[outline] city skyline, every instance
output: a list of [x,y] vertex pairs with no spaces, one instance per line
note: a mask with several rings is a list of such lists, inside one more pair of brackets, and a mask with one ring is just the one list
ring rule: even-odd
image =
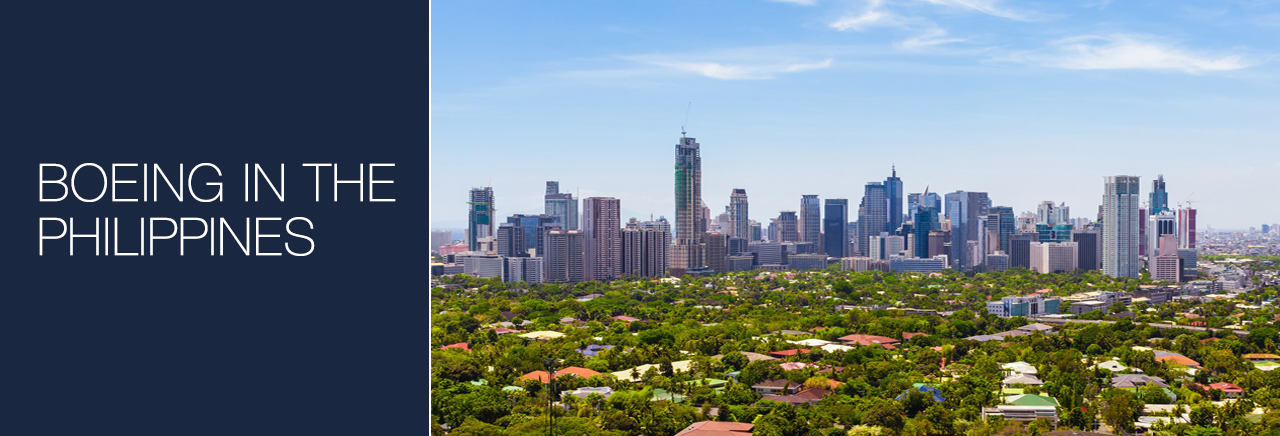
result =
[[[1258,22],[1279,15],[1272,5],[1170,3],[1154,5],[999,2],[816,2],[794,4],[767,1],[565,6],[494,2],[437,5],[433,45],[430,220],[432,228],[465,228],[465,192],[472,187],[493,186],[499,215],[541,211],[541,185],[555,179],[577,198],[605,196],[623,200],[623,218],[675,217],[670,189],[670,147],[683,127],[703,145],[702,197],[713,212],[723,210],[734,188],[751,192],[751,219],[763,223],[783,210],[796,210],[801,194],[857,200],[866,182],[884,180],[896,164],[904,193],[969,191],[990,193],[993,205],[1012,206],[1018,215],[1045,200],[1069,204],[1076,216],[1091,217],[1102,200],[1101,178],[1126,173],[1151,181],[1164,174],[1171,209],[1191,197],[1202,228],[1243,230],[1280,217],[1280,204],[1257,202],[1247,186],[1273,186],[1280,164],[1269,152],[1280,139],[1280,128],[1272,120],[1280,93],[1273,57],[1276,26]],[[691,20],[672,20],[673,12]],[[502,155],[521,158],[487,160]]]

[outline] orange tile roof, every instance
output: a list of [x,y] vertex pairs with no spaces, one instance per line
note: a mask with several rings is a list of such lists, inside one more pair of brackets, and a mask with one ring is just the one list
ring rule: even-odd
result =
[[1192,367],[1199,367],[1200,363],[1187,357],[1179,355],[1171,355],[1167,356],[1157,357],[1155,360],[1163,362],[1166,361],[1171,361],[1175,363]]
[[442,349],[461,349],[465,351],[471,351],[468,343],[464,342],[457,343],[448,345],[442,347]]
[[[556,378],[562,378],[566,376],[573,376],[586,378],[601,374],[597,372],[586,368],[572,366],[557,370]],[[524,375],[521,377],[526,379],[537,380],[543,383],[548,383],[550,379],[547,371],[536,370]]]
[[852,334],[838,338],[840,341],[847,342],[856,343],[860,345],[870,345],[889,344],[899,342],[897,339],[881,336],[861,334]]

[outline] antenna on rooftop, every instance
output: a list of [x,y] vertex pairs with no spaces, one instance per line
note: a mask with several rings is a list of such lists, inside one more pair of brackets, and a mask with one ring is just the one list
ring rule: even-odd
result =
[[691,108],[691,102],[689,102],[687,106],[686,113],[686,117],[683,124],[682,122],[681,130],[682,128],[682,136],[683,138],[686,134],[686,128],[689,115]]

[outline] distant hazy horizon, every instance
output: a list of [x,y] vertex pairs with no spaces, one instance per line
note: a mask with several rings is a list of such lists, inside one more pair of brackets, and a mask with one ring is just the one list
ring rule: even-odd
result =
[[1193,199],[1200,228],[1246,229],[1280,221],[1280,204],[1268,190],[1280,185],[1280,75],[1275,62],[1280,36],[1280,6],[1254,3],[1161,2],[1149,5],[1114,2],[942,1],[884,2],[803,0],[545,4],[504,0],[433,4],[432,59],[430,227],[465,228],[467,190],[492,184],[499,216],[542,212],[545,181],[558,180],[565,192],[620,198],[624,217],[674,216],[674,150],[691,101],[686,130],[702,145],[703,199],[715,215],[723,212],[733,188],[747,189],[751,218],[765,224],[782,210],[798,210],[801,194],[849,199],[852,221],[866,182],[883,181],[895,164],[905,192],[987,191],[994,205],[1012,207],[1018,215],[1047,200],[1069,205],[1072,217],[1096,218],[1105,176],[1140,175],[1144,202],[1157,175],[1165,175],[1171,208]]

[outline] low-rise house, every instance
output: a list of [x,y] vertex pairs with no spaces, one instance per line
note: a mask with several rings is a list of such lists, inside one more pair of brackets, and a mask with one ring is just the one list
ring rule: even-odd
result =
[[850,346],[845,345],[833,344],[827,344],[829,345],[824,345],[819,348],[826,352],[830,353],[834,352],[843,351],[849,351],[855,348]]
[[903,332],[902,335],[904,341],[909,340],[916,337],[925,337],[930,336],[926,333],[918,332]]
[[1034,375],[1038,373],[1038,371],[1036,367],[1025,362],[1018,361],[1005,364],[1001,366],[1005,373],[1012,375],[1023,374]]
[[612,317],[613,320],[626,323],[641,321],[639,319],[623,315],[620,315]]
[[[757,353],[748,351],[740,351],[739,353],[747,357],[748,361],[752,362],[760,360],[777,360],[777,358],[764,354]],[[711,357],[714,358],[719,359],[723,358],[724,354],[718,354]]]
[[964,338],[966,340],[971,340],[980,342],[997,341],[1003,341],[1004,337],[1000,336],[990,335],[977,335],[973,336]]
[[1154,351],[1156,361],[1173,363],[1193,368],[1199,369],[1201,365],[1198,361],[1196,361],[1178,353],[1156,350],[1158,351]]
[[991,336],[995,336],[1005,338],[1023,336],[1029,336],[1033,333],[1021,330],[1009,330],[1011,331],[1006,331],[992,334]]
[[[635,382],[640,382],[645,373],[650,369],[661,372],[661,366],[656,364],[646,364],[630,369],[611,373],[612,375],[621,380]],[[671,363],[673,372],[677,373],[690,371],[692,360],[683,360]]]
[[604,297],[604,295],[602,294],[597,293],[593,293],[577,298],[576,301],[581,302],[585,302]]
[[517,333],[521,330],[512,329],[501,327],[496,327],[492,330],[498,335],[513,333]]
[[795,383],[785,379],[775,379],[762,381],[752,386],[753,391],[762,395],[789,395],[797,393],[803,385]]
[[651,396],[651,401],[669,401],[673,403],[681,403],[688,397],[677,393],[670,392],[660,388],[654,388],[652,398]]
[[787,342],[808,347],[818,347],[830,344],[834,344],[834,342],[813,338],[809,338],[811,339],[807,339],[796,341],[787,341]]
[[1242,356],[1245,360],[1256,363],[1261,362],[1280,362],[1280,355],[1272,354],[1245,354]]
[[837,338],[845,345],[871,346],[876,345],[890,349],[897,348],[892,345],[900,342],[896,339],[882,336],[861,334],[853,334]]
[[751,436],[751,432],[755,424],[747,423],[708,421],[700,421],[692,424],[674,436]]
[[517,335],[520,337],[529,339],[542,340],[548,340],[561,338],[565,336],[565,334],[559,332],[553,331],[536,331]]
[[919,391],[928,394],[933,401],[940,403],[945,402],[945,397],[942,396],[942,391],[936,388],[937,387],[928,386],[922,383],[915,383],[912,388],[908,389],[894,399],[898,401],[902,401],[906,399],[909,394],[913,391]]
[[1143,373],[1141,369],[1129,367],[1122,364],[1116,360],[1110,360],[1098,363],[1093,368],[1105,369],[1114,373],[1121,373],[1130,372]]
[[1039,332],[1047,334],[1051,333],[1056,329],[1053,326],[1041,323],[1033,323],[1017,328],[1017,330],[1025,331],[1034,333],[1035,332]]
[[782,358],[799,355],[800,354],[806,354],[810,352],[808,349],[788,349],[788,350],[770,351],[769,355],[776,358]]
[[1015,374],[1005,378],[1002,382],[1002,387],[1007,387],[1019,384],[1033,386],[1039,386],[1043,384],[1043,382],[1035,376],[1030,374]]
[[613,389],[609,387],[583,387],[575,390],[567,391],[562,391],[561,396],[564,397],[571,395],[585,400],[589,395],[594,394],[602,395],[606,399],[614,393]]
[[761,399],[766,400],[778,401],[788,403],[796,406],[815,403],[819,402],[831,392],[827,389],[821,388],[812,388],[797,392],[792,395],[763,395]]
[[697,386],[705,386],[717,391],[723,391],[727,385],[728,381],[719,379],[709,378],[705,378],[703,379],[687,381],[686,384]]
[[1153,385],[1167,388],[1168,386],[1163,378],[1159,377],[1151,376],[1140,374],[1124,374],[1112,378],[1111,387],[1117,388],[1128,389],[1143,387],[1149,385]]
[[442,347],[442,349],[459,349],[465,351],[470,352],[469,344],[465,342],[458,343],[447,345]]
[[1023,421],[1032,421],[1042,418],[1047,418],[1056,425],[1058,422],[1057,409],[1060,405],[1056,399],[1046,396],[1031,394],[1023,394],[1006,397],[1004,404],[995,407],[983,408],[982,413],[984,419],[993,416],[1001,416],[1004,420]]
[[1187,384],[1196,387],[1204,391],[1217,390],[1222,392],[1222,397],[1225,399],[1236,399],[1244,397],[1244,392],[1242,388],[1231,383],[1223,382],[1218,382],[1206,386],[1193,383]]
[[[558,379],[566,377],[578,377],[587,378],[599,375],[601,374],[591,369],[573,366],[568,367],[556,370],[555,376]],[[521,378],[533,380],[537,380],[544,384],[550,382],[550,375],[547,371],[537,370],[521,376]]]
[[594,357],[598,355],[601,351],[610,349],[614,347],[614,345],[596,345],[592,344],[580,349],[576,350],[585,357]]

